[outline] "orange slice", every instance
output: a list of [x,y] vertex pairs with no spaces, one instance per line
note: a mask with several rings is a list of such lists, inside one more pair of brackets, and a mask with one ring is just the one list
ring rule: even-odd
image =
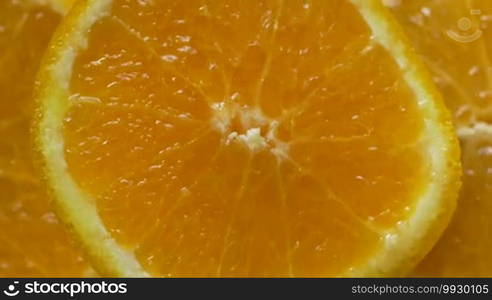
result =
[[492,196],[492,128],[489,124],[492,120],[492,66],[491,62],[492,44],[488,38],[492,33],[492,3],[488,1],[444,0],[418,0],[416,1],[387,1],[406,30],[431,71],[436,82],[444,96],[446,103],[452,110],[456,126],[461,139],[463,153],[462,157],[464,168],[464,187],[458,202],[458,208],[452,222],[437,246],[417,269],[414,275],[423,276],[492,276],[492,260],[489,255],[492,244],[492,204],[490,200]]
[[460,173],[458,147],[448,115],[434,86],[389,14],[378,0],[296,1],[269,0],[261,1],[133,1],[81,0],[59,28],[40,73],[39,106],[40,117],[36,130],[38,147],[43,157],[46,176],[55,196],[60,215],[74,230],[99,270],[108,276],[385,276],[405,273],[429,250],[446,225],[454,207]]
[[33,170],[29,129],[33,111],[32,90],[35,75],[43,52],[60,18],[59,12],[53,9],[63,10],[68,1],[62,2],[49,1],[44,4],[37,1],[7,1],[0,1],[0,180],[0,266],[0,276],[10,277],[55,276],[80,276],[87,275],[88,265],[84,263],[80,253],[76,251],[48,204],[48,198],[41,187],[40,181]]

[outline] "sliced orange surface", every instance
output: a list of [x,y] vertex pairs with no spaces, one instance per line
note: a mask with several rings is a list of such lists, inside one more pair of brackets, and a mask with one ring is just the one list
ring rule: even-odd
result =
[[449,116],[431,80],[412,51],[392,17],[376,0],[296,1],[205,1],[168,1],[81,0],[59,28],[39,75],[39,119],[36,134],[48,182],[55,196],[59,214],[74,230],[100,272],[115,276],[381,276],[404,274],[418,262],[438,238],[452,213],[459,184],[459,152]]
[[29,131],[33,110],[33,103],[31,95],[35,76],[42,55],[53,31],[60,20],[59,10],[64,8],[63,3],[53,2],[54,6],[43,5],[33,1],[18,1],[2,0],[0,4],[0,228],[0,277],[57,276],[81,276],[87,274],[88,266],[84,262],[79,252],[75,250],[68,236],[49,207],[48,198],[41,187],[40,181],[33,171]]
[[492,276],[492,260],[490,253],[492,246],[492,128],[489,124],[492,120],[492,43],[489,37],[492,35],[492,1],[442,0],[413,0],[411,1],[385,1],[390,5],[428,66],[445,99],[446,103],[452,110],[456,126],[461,139],[464,174],[464,185],[453,221],[436,247],[413,274],[419,276]]

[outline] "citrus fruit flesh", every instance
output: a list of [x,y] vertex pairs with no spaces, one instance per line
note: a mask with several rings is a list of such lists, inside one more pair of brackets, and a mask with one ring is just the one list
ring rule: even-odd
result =
[[434,249],[416,270],[413,275],[418,276],[492,276],[492,260],[489,253],[492,247],[492,129],[489,125],[492,120],[492,66],[490,58],[492,51],[492,44],[488,38],[492,33],[491,23],[492,5],[489,1],[440,0],[430,1],[388,1],[396,15],[431,71],[435,81],[443,94],[446,104],[452,109],[454,121],[461,140],[463,165],[464,169],[463,186],[454,218],[438,244]]
[[106,274],[125,276],[378,276],[401,273],[417,262],[437,239],[453,209],[459,174],[458,149],[446,112],[436,91],[380,1],[202,1],[114,1],[80,1],[59,29],[40,74],[38,144],[44,158],[45,170],[62,216],[74,228],[97,268]]
[[31,94],[35,76],[41,57],[53,31],[60,19],[60,14],[50,7],[33,2],[4,0],[0,2],[0,212],[0,277],[63,276],[82,276],[89,268],[84,262],[79,252],[75,250],[68,236],[58,222],[54,214],[49,208],[48,199],[41,186],[40,181],[33,169],[29,131],[33,105]]

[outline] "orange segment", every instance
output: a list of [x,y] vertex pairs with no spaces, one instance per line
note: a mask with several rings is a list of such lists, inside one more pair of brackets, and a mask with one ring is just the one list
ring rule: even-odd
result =
[[75,229],[98,268],[107,274],[130,276],[308,276],[387,275],[405,272],[423,256],[443,229],[453,209],[459,171],[457,146],[446,113],[438,95],[391,18],[378,1],[204,1],[81,1],[61,27],[40,75],[38,140],[60,213]]
[[491,167],[492,131],[489,123],[492,119],[491,109],[492,99],[492,67],[490,59],[492,45],[488,38],[492,33],[491,26],[492,5],[489,1],[441,0],[423,1],[400,1],[388,1],[388,4],[395,4],[393,10],[409,34],[418,50],[431,70],[448,106],[452,109],[463,151],[462,159],[464,167],[464,186],[453,221],[436,247],[413,274],[420,276],[492,276],[492,261],[489,256],[492,245],[492,207],[490,203],[491,193]]
[[0,235],[0,276],[16,277],[21,276],[83,276],[89,267],[84,262],[79,252],[75,250],[67,235],[50,209],[47,197],[41,187],[40,181],[33,171],[29,128],[33,106],[31,94],[35,75],[42,54],[56,25],[60,20],[60,15],[47,6],[41,5],[27,1],[0,1],[0,184],[0,225],[2,229]]

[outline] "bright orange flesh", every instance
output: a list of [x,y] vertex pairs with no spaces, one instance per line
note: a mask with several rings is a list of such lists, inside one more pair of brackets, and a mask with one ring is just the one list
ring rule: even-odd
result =
[[[492,32],[492,1],[444,0],[413,0],[403,1],[393,9],[432,72],[448,106],[453,110],[455,123],[461,136],[462,156],[464,171],[464,185],[455,215],[452,222],[435,248],[413,274],[419,276],[492,276],[492,259],[490,255],[492,246],[492,129],[485,129],[492,120],[492,43],[490,39]],[[463,39],[448,35],[450,31],[459,34]],[[476,32],[482,33],[478,38],[474,39]],[[466,20],[470,21],[467,28]],[[400,1],[387,1],[395,3]]]
[[97,22],[90,32],[87,47],[78,54],[71,79],[71,108],[65,120],[65,147],[69,171],[82,188],[94,196],[103,221],[117,241],[136,253],[137,259],[151,275],[168,276],[323,276],[340,274],[367,260],[385,240],[384,230],[407,218],[413,208],[414,200],[429,175],[419,145],[423,119],[418,116],[416,102],[394,61],[382,47],[373,42],[369,29],[353,6],[345,1],[119,1],[114,1],[111,13]]
[[81,276],[88,268],[77,251],[73,247],[65,232],[58,223],[54,214],[50,211],[47,198],[40,186],[40,181],[33,171],[29,130],[33,104],[31,95],[35,75],[43,52],[55,27],[61,17],[46,7],[25,6],[25,1],[0,1],[0,229],[0,276],[16,277],[43,276]]

